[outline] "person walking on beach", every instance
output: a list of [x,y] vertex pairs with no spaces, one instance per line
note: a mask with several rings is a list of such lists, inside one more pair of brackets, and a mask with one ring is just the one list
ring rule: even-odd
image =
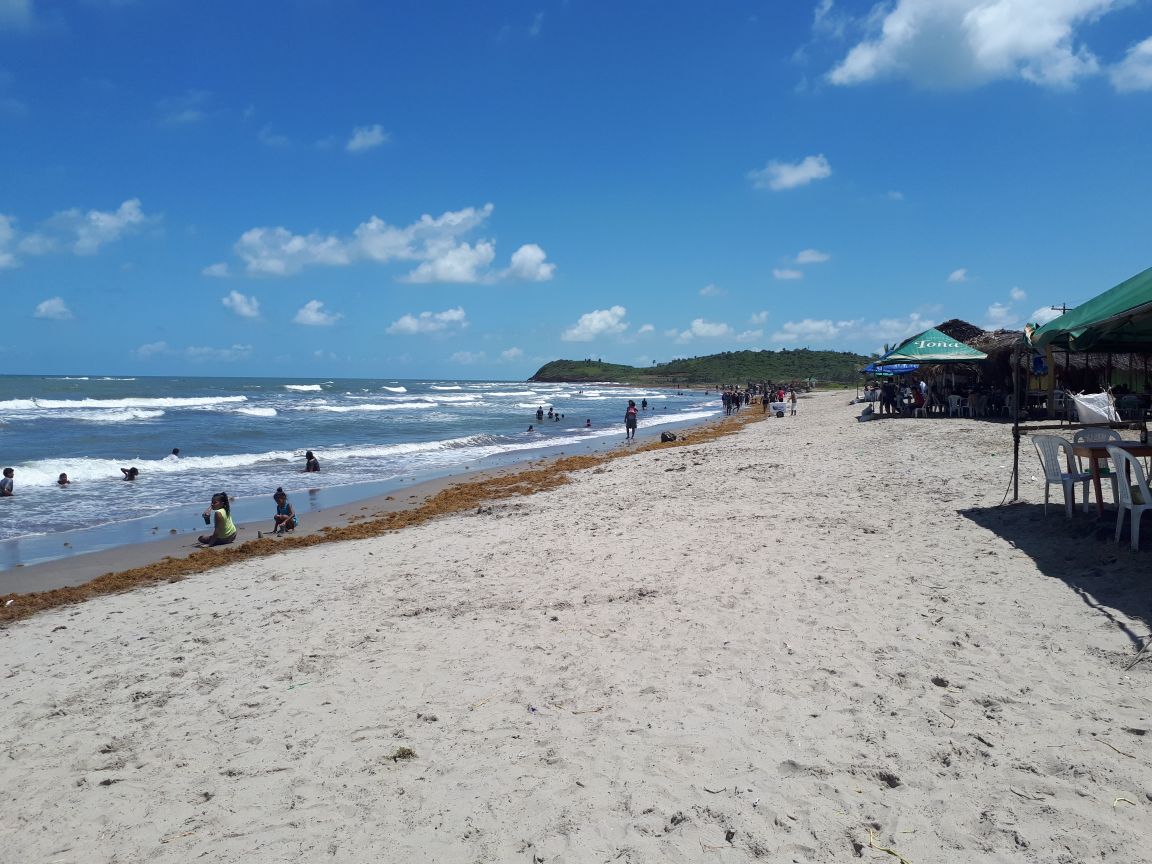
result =
[[306,462],[304,470],[305,473],[318,473],[320,470],[320,463],[311,450],[307,450],[305,456]]
[[0,480],[0,497],[11,497],[15,494],[13,490],[14,484],[14,469],[10,468],[3,469],[3,476]]
[[209,509],[202,514],[206,524],[211,524],[215,527],[211,534],[199,536],[198,541],[200,545],[210,547],[232,543],[235,539],[237,530],[231,518],[229,500],[225,492],[213,494]]
[[637,426],[637,407],[634,400],[629,400],[625,415],[626,437],[626,441],[634,439]]
[[797,416],[797,396],[795,390],[791,389],[789,394],[790,412],[790,416]]

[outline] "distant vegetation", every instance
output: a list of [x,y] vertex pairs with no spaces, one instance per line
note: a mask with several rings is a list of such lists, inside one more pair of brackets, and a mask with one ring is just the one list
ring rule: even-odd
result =
[[813,378],[820,382],[853,383],[859,380],[859,371],[871,361],[869,357],[851,353],[804,349],[786,350],[776,351],[737,351],[675,360],[646,367],[636,367],[590,359],[580,360],[557,360],[545,364],[528,380],[542,382],[575,382],[610,381],[618,383],[736,385],[762,381],[783,382]]

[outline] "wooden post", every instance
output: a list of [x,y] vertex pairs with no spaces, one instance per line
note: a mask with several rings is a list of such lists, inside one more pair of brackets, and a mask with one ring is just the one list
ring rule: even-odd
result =
[[1019,480],[1019,462],[1020,440],[1019,418],[1020,414],[1020,393],[1019,370],[1023,338],[1022,334],[1021,341],[1013,352],[1012,374],[1013,384],[1013,476],[1013,501],[1018,500]]

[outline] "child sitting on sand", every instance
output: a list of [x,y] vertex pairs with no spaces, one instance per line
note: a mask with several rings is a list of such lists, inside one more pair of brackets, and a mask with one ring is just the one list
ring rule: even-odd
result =
[[282,487],[278,487],[273,496],[276,506],[276,513],[274,517],[274,533],[282,533],[293,530],[298,524],[298,519]]
[[214,546],[232,543],[235,539],[237,530],[231,518],[229,499],[227,493],[222,492],[212,495],[210,508],[203,513],[204,523],[215,525],[212,534],[199,536],[197,541],[203,546]]

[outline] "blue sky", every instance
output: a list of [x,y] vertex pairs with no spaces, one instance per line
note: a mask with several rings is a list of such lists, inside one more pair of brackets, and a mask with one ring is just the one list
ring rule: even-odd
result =
[[868,352],[954,316],[985,326],[1018,326],[1060,303],[1075,305],[1152,264],[1152,0],[926,0],[703,3],[683,0],[550,0],[506,2],[299,0],[236,3],[213,0],[0,0],[0,292],[5,304],[0,368],[11,373],[58,373],[523,378],[548,359],[595,357],[637,365],[740,348],[833,348]]

